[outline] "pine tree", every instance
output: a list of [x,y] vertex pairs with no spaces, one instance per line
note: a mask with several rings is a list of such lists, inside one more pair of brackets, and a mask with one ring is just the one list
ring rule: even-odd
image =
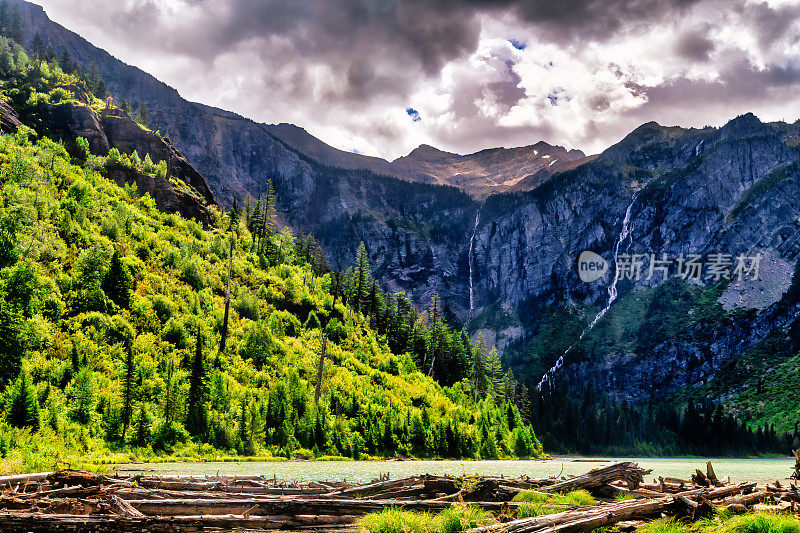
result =
[[487,349],[485,339],[482,333],[479,333],[473,349],[473,358],[471,368],[471,378],[473,389],[474,401],[478,401],[479,395],[482,396],[486,394],[490,387],[489,376],[486,365],[486,351]]
[[357,251],[356,258],[354,287],[355,291],[353,297],[353,302],[356,311],[362,311],[367,303],[371,284],[371,278],[368,255],[364,242],[362,241],[359,246]]
[[67,48],[64,48],[59,62],[60,63],[60,67],[64,72],[69,74],[73,73],[75,69],[72,58]]
[[39,407],[35,391],[31,383],[27,372],[22,372],[12,388],[8,410],[6,417],[7,421],[12,425],[16,427],[31,427],[34,431],[39,429]]
[[124,441],[131,420],[134,397],[134,377],[135,369],[132,342],[128,341],[126,344],[126,352],[125,369],[123,381],[123,409],[122,413],[123,425],[122,440]]
[[56,54],[54,49],[51,43],[48,43],[44,50],[43,55],[44,60],[48,63],[50,63],[56,60]]
[[2,387],[19,374],[21,366],[22,355],[24,350],[21,334],[22,319],[11,307],[4,294],[0,294],[0,387]]
[[34,36],[32,40],[31,47],[33,58],[36,61],[42,60],[44,56],[45,46],[43,41],[38,31]]
[[128,307],[130,303],[130,294],[133,287],[133,279],[127,267],[122,261],[120,257],[119,251],[115,251],[112,257],[110,266],[104,277],[102,288],[107,297],[109,298],[120,307],[124,309]]
[[5,37],[9,37],[10,23],[11,19],[11,15],[9,7],[7,0],[2,0],[0,3],[0,35]]
[[198,327],[195,358],[193,362],[188,399],[187,416],[185,425],[190,434],[201,438],[205,437],[207,429],[207,419],[206,402],[207,398],[206,381],[206,371],[203,359],[202,347],[203,339],[201,332]]
[[[106,96],[105,84],[104,83],[97,63],[93,61],[90,65],[87,75],[87,83],[90,90],[95,96],[102,99]],[[123,101],[123,109],[131,116],[131,112],[130,103],[127,103],[127,108],[125,105],[127,101]]]
[[272,180],[268,178],[266,186],[266,190],[264,202],[264,219],[263,230],[265,236],[270,236],[274,233],[276,220],[276,200]]
[[72,346],[71,357],[71,362],[72,370],[73,374],[77,374],[79,371],[81,366],[78,352],[76,343],[73,342]]
[[145,101],[141,101],[138,106],[137,113],[137,122],[147,128],[149,125],[150,120],[148,107]]

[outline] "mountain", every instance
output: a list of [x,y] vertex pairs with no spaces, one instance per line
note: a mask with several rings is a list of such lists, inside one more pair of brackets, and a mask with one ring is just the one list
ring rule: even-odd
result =
[[[691,129],[646,123],[596,157],[543,144],[458,155],[423,146],[393,162],[337,151],[292,125],[262,125],[231,113],[183,100],[175,91],[135,68],[125,65],[47,19],[41,9],[26,5],[31,30],[83,61],[96,61],[113,95],[135,102],[146,101],[154,124],[204,177],[221,205],[265,194],[268,177],[275,187],[279,217],[296,231],[317,236],[332,267],[343,270],[352,265],[358,244],[363,241],[376,278],[390,291],[404,291],[422,309],[437,291],[450,323],[466,325],[472,335],[482,334],[502,351],[505,364],[534,389],[544,375],[581,395],[600,390],[608,401],[679,406],[707,401],[748,424],[774,423],[782,432],[793,427],[800,401],[787,385],[798,372],[798,252],[800,248],[800,162],[800,124],[766,123],[747,113],[718,128]],[[647,272],[651,257],[672,259],[672,270],[692,255],[731,255],[730,274],[736,257],[760,257],[764,275],[758,280],[698,279],[656,276],[615,281],[614,251],[639,256]],[[605,274],[593,282],[581,282],[576,262],[583,251],[593,251],[607,262]]]
[[391,165],[396,175],[417,181],[451,185],[461,188],[478,198],[482,199],[494,193],[505,192],[509,190],[527,190],[535,188],[556,172],[564,170],[567,165],[580,164],[589,160],[580,150],[567,150],[559,146],[552,146],[544,142],[540,142],[535,145],[509,149],[503,148],[486,149],[469,155],[461,155],[444,152],[430,146],[423,145],[414,150],[408,155],[394,160]]
[[551,175],[590,161],[580,150],[571,150],[541,142],[534,145],[509,149],[503,148],[493,148],[466,155],[461,155],[442,151],[432,146],[422,145],[407,155],[391,161],[336,149],[324,143],[301,128],[289,124],[267,125],[268,131],[292,148],[323,165],[347,169],[360,169],[415,182],[454,186],[466,191],[475,198],[483,199],[492,194],[514,190],[518,191],[531,190],[545,181]]

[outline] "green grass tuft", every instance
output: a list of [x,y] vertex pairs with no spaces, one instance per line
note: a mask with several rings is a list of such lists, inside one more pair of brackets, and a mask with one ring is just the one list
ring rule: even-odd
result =
[[494,517],[487,511],[479,507],[461,504],[445,510],[436,515],[422,512],[407,511],[396,507],[384,509],[380,512],[368,514],[357,521],[356,530],[360,533],[457,533],[494,522]]
[[728,533],[800,533],[800,520],[797,519],[787,514],[777,513],[756,512],[742,515],[733,518],[725,523],[724,530]]
[[647,523],[637,530],[637,533],[689,533],[690,529],[688,525],[673,518],[666,520],[657,520]]

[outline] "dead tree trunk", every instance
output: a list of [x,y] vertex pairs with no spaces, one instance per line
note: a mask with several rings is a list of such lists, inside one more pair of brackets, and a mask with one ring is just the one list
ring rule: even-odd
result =
[[320,333],[321,343],[320,356],[318,366],[318,370],[317,379],[314,398],[315,406],[319,407],[319,400],[323,375],[324,366],[324,362],[326,354],[326,345],[327,337],[324,333]]

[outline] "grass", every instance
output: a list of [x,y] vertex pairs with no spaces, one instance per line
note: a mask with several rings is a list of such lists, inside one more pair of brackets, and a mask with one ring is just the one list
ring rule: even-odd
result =
[[737,516],[725,523],[724,530],[728,533],[800,533],[800,520],[787,514],[777,513],[756,512],[754,513]]
[[635,497],[633,494],[619,493],[614,496],[614,501],[617,502],[630,501],[635,499]]
[[686,523],[677,520],[673,518],[666,520],[657,520],[647,523],[637,530],[638,533],[689,533],[690,529]]
[[356,526],[357,531],[361,533],[458,533],[468,529],[489,524],[494,521],[494,517],[488,512],[478,507],[460,504],[445,510],[436,515],[423,512],[408,511],[398,507],[387,508],[382,511],[366,515],[357,521]]
[[596,504],[596,500],[588,491],[584,490],[573,491],[568,493],[548,493],[531,490],[525,490],[517,494],[512,501],[519,502],[520,504],[517,509],[516,514],[517,519],[556,513],[560,512],[571,506],[590,506]]
[[532,490],[524,490],[517,494],[512,501],[518,502],[535,503],[565,504],[570,505],[583,506],[596,505],[596,500],[587,490],[579,490],[566,493],[549,493]]

